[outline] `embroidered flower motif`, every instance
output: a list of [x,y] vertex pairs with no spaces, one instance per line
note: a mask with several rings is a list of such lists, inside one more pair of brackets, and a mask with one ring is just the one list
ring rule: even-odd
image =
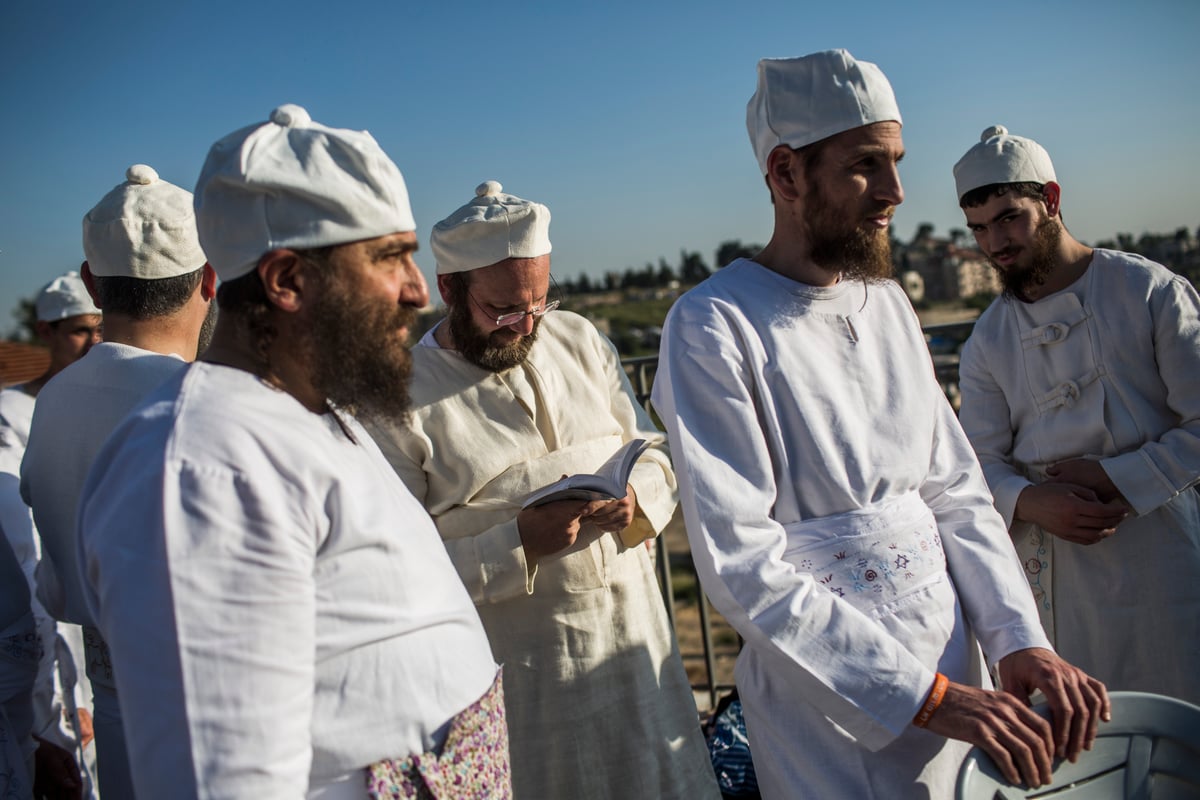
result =
[[878,576],[875,570],[868,569],[865,573],[864,577],[868,582],[872,582],[876,580]]
[[441,756],[429,753],[378,762],[368,768],[367,793],[370,800],[508,800],[512,797],[507,734],[501,680],[498,674],[495,682],[482,698],[455,716]]
[[901,554],[896,557],[895,565],[897,569],[903,569],[907,568],[909,561],[908,557]]

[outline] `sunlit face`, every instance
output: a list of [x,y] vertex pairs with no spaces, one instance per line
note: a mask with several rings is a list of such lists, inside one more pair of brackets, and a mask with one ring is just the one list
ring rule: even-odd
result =
[[895,122],[881,122],[840,133],[823,143],[815,162],[804,166],[805,193],[803,215],[813,261],[824,269],[840,273],[845,277],[882,278],[892,275],[889,229],[896,208],[904,197],[897,166],[904,156],[900,124]]
[[325,265],[311,265],[318,290],[310,307],[302,343],[310,360],[311,377],[314,387],[335,404],[363,418],[394,420],[402,418],[408,406],[408,378],[412,367],[407,341],[417,310],[428,304],[428,289],[413,257],[418,247],[415,233],[399,233],[335,247]]
[[991,197],[982,205],[964,208],[967,223],[980,249],[1000,274],[1006,291],[1021,294],[1034,285],[1042,283],[1053,269],[1062,231],[1057,218],[1049,216],[1045,203],[1037,199],[1006,194]]
[[[439,287],[449,307],[447,322],[454,345],[467,360],[489,371],[500,372],[523,363],[535,341],[542,318],[535,313],[542,311],[549,301],[550,255],[544,255],[534,258],[512,258],[468,273],[464,276],[467,282],[465,297],[455,295],[448,276],[439,276]],[[516,322],[506,325],[497,325],[497,318],[519,312],[521,316]]]
[[80,359],[90,350],[91,346],[101,341],[102,319],[101,315],[85,314],[65,318],[53,323],[39,322],[38,327],[39,335],[47,342],[50,352],[52,365],[60,369]]

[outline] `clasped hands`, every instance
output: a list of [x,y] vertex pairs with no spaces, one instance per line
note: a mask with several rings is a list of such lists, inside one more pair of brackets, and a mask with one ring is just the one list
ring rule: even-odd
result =
[[1130,514],[1130,507],[1098,461],[1087,459],[1070,459],[1051,466],[1047,470],[1047,482],[1026,487],[1018,497],[1015,512],[1016,519],[1035,524],[1054,535],[1076,544],[1089,545],[1094,544],[1114,534],[1118,524]]

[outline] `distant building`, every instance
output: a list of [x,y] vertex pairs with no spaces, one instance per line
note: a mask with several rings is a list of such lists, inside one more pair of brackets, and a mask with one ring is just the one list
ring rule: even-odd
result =
[[[893,256],[906,291],[913,302],[930,301],[954,301],[980,294],[999,294],[1002,288],[995,270],[978,250],[961,246],[959,242],[965,237],[962,231],[957,231],[948,239],[932,236],[932,226],[922,225],[911,243],[895,245]],[[915,296],[910,289],[909,273],[915,273],[921,280],[921,297]],[[911,285],[916,288],[915,280]]]

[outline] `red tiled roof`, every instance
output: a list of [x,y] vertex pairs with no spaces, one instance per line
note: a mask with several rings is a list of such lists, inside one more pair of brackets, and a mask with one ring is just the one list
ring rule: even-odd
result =
[[46,348],[28,344],[13,342],[0,342],[0,386],[6,386],[26,381],[41,376],[49,366],[50,356]]

